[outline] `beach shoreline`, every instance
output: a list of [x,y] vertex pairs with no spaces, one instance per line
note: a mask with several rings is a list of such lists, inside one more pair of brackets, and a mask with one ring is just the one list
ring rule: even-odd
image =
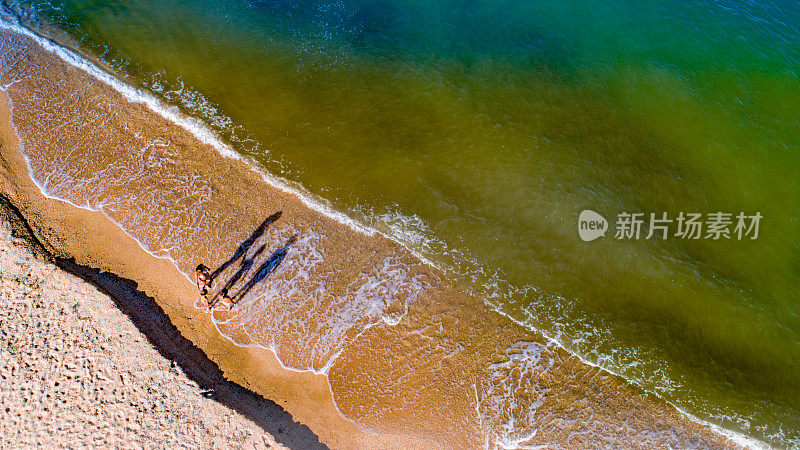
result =
[[45,197],[30,177],[27,166],[19,151],[15,134],[10,125],[11,118],[7,96],[4,92],[0,97],[0,130],[2,165],[0,172],[0,192],[16,206],[45,248],[58,259],[128,280],[134,280],[135,289],[154,299],[180,333],[197,346],[217,364],[227,379],[276,402],[301,423],[309,425],[323,443],[333,448],[422,448],[432,444],[423,445],[414,437],[383,436],[363,430],[340,415],[333,401],[326,377],[307,372],[297,372],[284,369],[271,351],[262,348],[237,346],[219,334],[207,314],[193,307],[196,289],[170,260],[153,257],[116,224],[100,212],[79,208],[58,199]]

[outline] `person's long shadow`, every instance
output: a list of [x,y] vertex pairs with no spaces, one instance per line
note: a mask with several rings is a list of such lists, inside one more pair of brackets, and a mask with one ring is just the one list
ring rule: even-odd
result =
[[248,282],[233,298],[233,303],[236,304],[259,282],[265,278],[276,269],[285,257],[288,250],[297,240],[297,236],[292,236],[285,244],[283,247],[275,251],[258,269],[253,277]]
[[240,258],[245,255],[246,252],[265,231],[268,227],[271,224],[281,217],[283,211],[279,211],[266,218],[253,232],[245,241],[243,241],[231,257],[231,258],[218,267],[211,275],[211,280],[216,279],[216,277],[232,264]]
[[250,257],[243,259],[237,272],[233,274],[229,280],[224,284],[220,290],[220,292],[227,292],[241,277],[247,273],[254,263],[258,256],[266,249],[266,244],[259,247]]

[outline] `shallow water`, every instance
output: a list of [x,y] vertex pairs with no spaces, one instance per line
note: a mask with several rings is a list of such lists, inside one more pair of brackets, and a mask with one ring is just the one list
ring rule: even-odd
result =
[[[396,238],[449,271],[449,279],[512,318],[558,339],[570,350],[623,376],[700,416],[782,446],[800,438],[800,308],[798,304],[800,185],[797,180],[800,103],[797,92],[799,6],[785,3],[582,3],[442,2],[196,2],[168,5],[157,2],[11,2],[20,17],[35,28],[38,16],[49,18],[127,81],[144,87],[207,123],[240,153],[329,201],[341,211]],[[577,215],[583,209],[596,210],[612,221],[621,212],[761,213],[764,217],[758,240],[616,240],[613,236],[587,243],[577,237]],[[379,273],[361,281],[400,303],[414,291],[388,281],[399,269],[388,259]],[[178,179],[158,182],[185,204],[213,188]],[[526,361],[536,361],[534,347],[510,347]],[[79,173],[48,183],[72,190]],[[277,336],[301,336],[309,330],[300,327]],[[330,318],[349,313],[331,309]],[[130,174],[141,181],[152,173]]]

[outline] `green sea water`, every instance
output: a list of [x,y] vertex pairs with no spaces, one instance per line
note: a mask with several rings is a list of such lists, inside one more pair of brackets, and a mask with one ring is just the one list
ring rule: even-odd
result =
[[[351,0],[347,1],[48,1],[7,2],[31,27],[46,18],[71,35],[82,48],[123,76],[206,122],[238,150],[273,173],[297,183],[353,217],[391,235],[438,264],[448,267],[454,280],[483,297],[498,310],[561,341],[568,349],[625,377],[696,415],[780,446],[800,446],[800,30],[800,3],[778,1],[600,2]],[[682,213],[761,213],[758,239],[689,240],[678,237],[641,239],[615,239],[613,223],[621,212],[677,216]],[[597,211],[612,222],[612,231],[599,240],[584,243],[577,234],[578,214],[585,209]]]

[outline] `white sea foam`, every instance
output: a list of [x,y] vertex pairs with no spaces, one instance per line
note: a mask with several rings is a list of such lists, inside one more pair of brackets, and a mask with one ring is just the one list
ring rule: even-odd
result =
[[[477,408],[485,438],[484,443],[485,448],[537,448],[523,445],[537,434],[537,410],[545,401],[550,389],[542,387],[538,383],[553,366],[555,361],[552,356],[547,354],[545,345],[535,342],[517,342],[504,351],[504,361],[491,364],[486,368],[486,373],[475,389]],[[524,400],[517,398],[524,394]]]
[[[315,347],[311,356],[321,356],[325,360],[323,365],[288,363],[282,358],[285,368],[325,373],[344,347],[343,337],[353,329],[359,334],[378,320],[395,325],[405,315],[409,303],[418,297],[419,290],[403,290],[405,285],[402,279],[407,268],[388,267],[384,262],[384,271],[351,285],[352,295],[345,295],[341,307],[321,316],[331,320],[328,334],[308,332],[306,336],[322,336],[307,345]],[[65,171],[57,164],[45,164],[40,168],[45,172],[35,177],[32,162],[22,148],[33,181],[47,197],[62,200],[80,208],[103,212],[137,241],[141,247],[153,255],[175,261],[171,254],[174,245],[153,249],[132,234],[125,225],[113,219],[106,209],[111,208],[122,210],[126,215],[138,209],[127,207],[125,198],[111,202],[96,195],[88,183],[75,184],[69,171]],[[194,132],[197,137],[221,151],[232,151],[206,130],[196,127],[192,119],[179,116],[179,112],[160,103],[154,98],[123,84],[74,54],[30,33],[22,32],[22,35],[36,39],[45,49],[54,53],[65,61],[85,71],[123,94],[126,100],[146,104],[152,110]],[[302,287],[314,287],[314,291],[297,296],[300,300],[325,296],[324,283],[307,281],[311,269],[323,259],[309,243],[319,236],[305,229],[295,247],[302,249],[311,249],[311,262],[295,259],[291,265],[294,274],[286,277],[273,276],[278,280],[291,280],[291,286],[266,283],[253,290],[254,294],[243,298],[242,308],[255,302],[247,299],[285,298]],[[131,157],[141,159],[138,169],[125,162],[118,165],[116,161],[102,170],[91,174],[92,179],[102,178],[111,183],[120,177],[127,180],[148,178],[151,166],[163,164],[163,159],[155,158],[152,149],[169,146],[158,140],[128,147]],[[159,230],[158,226],[147,226],[148,217],[135,217],[125,222],[138,223],[137,230]],[[265,314],[265,307],[255,307],[246,316],[245,325],[259,317],[275,317]],[[154,192],[142,191],[137,194],[137,203],[157,206],[160,202],[146,198]],[[195,180],[184,179],[175,181],[175,187],[188,186],[197,191]],[[269,348],[266,339],[258,336],[250,341]],[[393,295],[404,297],[379,306],[379,301],[386,301]],[[280,358],[280,350],[273,337],[271,347]],[[72,197],[87,199],[84,205],[71,200]],[[193,192],[209,200],[211,193]],[[272,296],[262,292],[270,287],[275,288]],[[152,242],[165,242],[157,236],[146,240]],[[3,28],[21,31],[16,27],[5,24]],[[252,334],[262,327],[247,329]],[[293,251],[293,254],[303,255],[303,251]],[[399,301],[403,306],[399,308],[393,304]],[[139,170],[139,173],[126,173],[130,170]],[[186,233],[171,233],[178,236]],[[285,321],[290,324],[299,322]],[[381,290],[378,295],[374,291]]]
[[[634,384],[657,396],[673,407],[691,420],[699,424],[707,426],[715,432],[724,436],[737,445],[745,448],[760,449],[765,449],[770,447],[768,445],[754,438],[735,431],[731,430],[725,428],[702,419],[690,413],[683,408],[668,400],[658,393],[643,387],[634,380],[631,380],[616,372],[611,368],[602,366],[598,363],[587,359],[582,355],[569,351],[560,340],[558,340],[545,333],[541,334],[548,340],[550,344],[563,350],[568,354],[575,356],[585,365],[598,368],[610,374],[630,381],[634,381]],[[500,308],[493,308],[497,313],[503,315],[513,322],[523,327],[530,328],[528,324],[518,320],[511,316]]]

